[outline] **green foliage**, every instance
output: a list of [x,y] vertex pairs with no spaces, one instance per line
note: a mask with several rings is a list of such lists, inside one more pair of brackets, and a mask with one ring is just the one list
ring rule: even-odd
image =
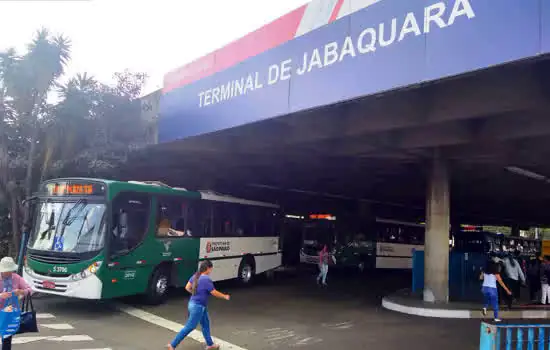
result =
[[[114,75],[116,83],[112,86],[101,83],[85,72],[67,80],[66,84],[59,84],[72,55],[70,41],[62,36],[53,36],[45,29],[40,29],[35,35],[25,52],[21,54],[12,49],[0,52],[0,236],[10,222],[16,247],[21,214],[27,219],[29,213],[18,206],[21,198],[30,194],[39,181],[49,177],[68,176],[98,176],[115,177],[117,168],[127,159],[129,152],[145,144],[145,128],[140,118],[140,106],[138,98],[146,79],[146,74],[125,71]],[[50,102],[56,93],[59,97],[54,105]],[[15,219],[8,219],[8,214]]]

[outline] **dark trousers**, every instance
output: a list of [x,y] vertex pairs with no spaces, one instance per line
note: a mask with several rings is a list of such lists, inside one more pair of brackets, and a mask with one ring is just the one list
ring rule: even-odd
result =
[[504,282],[508,288],[512,293],[512,295],[509,295],[505,294],[506,302],[508,308],[511,308],[514,299],[518,300],[520,299],[520,295],[521,285],[519,280],[515,280],[507,278],[506,278]]
[[534,277],[529,278],[529,291],[530,301],[540,301],[540,298],[537,298],[537,294],[540,290],[541,286],[540,280],[538,276]]
[[7,337],[9,338],[2,339],[2,350],[11,350],[12,348],[12,337]]

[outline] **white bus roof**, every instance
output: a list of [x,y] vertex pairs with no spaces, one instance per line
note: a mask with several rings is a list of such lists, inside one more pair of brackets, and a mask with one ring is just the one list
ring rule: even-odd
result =
[[239,198],[214,192],[214,191],[205,190],[203,191],[198,191],[201,195],[201,199],[205,200],[214,201],[233,203],[241,204],[245,205],[260,206],[274,208],[279,208],[279,205],[269,203],[249,200]]

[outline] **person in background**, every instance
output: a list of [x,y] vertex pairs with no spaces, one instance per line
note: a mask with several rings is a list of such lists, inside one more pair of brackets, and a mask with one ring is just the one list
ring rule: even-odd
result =
[[219,349],[219,345],[214,344],[210,331],[210,323],[207,308],[208,299],[210,295],[225,300],[230,300],[230,296],[226,294],[221,293],[214,288],[213,282],[209,276],[213,268],[212,262],[208,260],[204,260],[199,264],[199,269],[191,278],[188,282],[185,288],[191,295],[188,305],[189,316],[185,325],[176,336],[172,342],[167,345],[168,350],[174,350],[183,340],[191,332],[200,324],[202,329],[202,332],[206,342],[207,350]]
[[327,286],[326,280],[327,278],[329,266],[329,262],[331,262],[335,263],[335,257],[330,254],[329,250],[328,245],[325,244],[319,254],[319,270],[320,270],[319,274],[317,278],[317,282],[318,284],[322,284],[323,286]]
[[529,267],[527,271],[527,276],[529,292],[530,302],[537,302],[538,300],[537,295],[541,287],[540,273],[540,269],[542,261],[542,257],[538,253],[537,256],[530,261]]
[[507,295],[507,305],[509,309],[511,309],[514,298],[519,301],[520,297],[521,286],[525,281],[525,275],[519,263],[512,255],[508,255],[504,260],[505,274],[505,278],[504,282],[510,289],[513,293]]
[[[23,297],[32,294],[32,289],[21,276],[16,273],[18,266],[11,257],[5,257],[0,260],[0,276],[1,274],[0,289],[1,291],[0,296],[1,309],[12,306],[8,303],[13,294],[19,297]],[[9,337],[2,339],[2,350],[11,350],[12,341],[12,337]]]
[[540,275],[541,293],[541,305],[547,305],[547,299],[550,299],[550,258],[549,256],[545,256],[543,261],[540,266],[540,270],[539,277]]
[[485,317],[487,314],[487,310],[490,305],[493,309],[495,322],[500,322],[499,315],[499,305],[497,283],[501,286],[504,291],[509,295],[513,294],[512,293],[503,281],[500,275],[500,269],[498,264],[491,260],[488,260],[485,270],[481,272],[480,279],[483,281],[482,286],[482,292],[484,297],[483,314]]

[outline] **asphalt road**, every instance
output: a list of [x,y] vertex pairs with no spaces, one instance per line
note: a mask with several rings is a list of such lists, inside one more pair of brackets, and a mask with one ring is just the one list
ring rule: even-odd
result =
[[[232,283],[217,283],[217,288],[232,295],[231,301],[212,300],[209,308],[213,335],[224,341],[225,348],[230,348],[229,343],[247,350],[311,348],[319,349],[370,348],[389,350],[416,349],[477,350],[479,346],[479,321],[430,319],[403,315],[382,309],[380,303],[383,295],[409,285],[410,277],[407,273],[379,273],[361,276],[330,271],[328,288],[321,288],[316,285],[312,274],[305,273],[280,275],[272,282],[261,281],[252,287],[245,288]],[[112,303],[89,302],[48,297],[36,301],[38,313],[52,313],[56,319],[42,319],[41,324],[68,324],[75,328],[67,330],[53,330],[42,326],[40,336],[54,337],[17,345],[17,349],[41,350],[110,349],[116,350],[137,349],[161,349],[175,334],[174,330],[184,323],[187,315],[186,306],[188,298],[183,290],[175,290],[167,303],[159,306],[146,306],[130,299]],[[204,348],[198,341],[189,338],[178,349],[196,350]],[[93,340],[70,341],[73,337],[66,341],[54,339],[63,335],[86,335]],[[137,311],[139,318],[121,311],[121,307]],[[194,337],[200,341],[200,332]]]

